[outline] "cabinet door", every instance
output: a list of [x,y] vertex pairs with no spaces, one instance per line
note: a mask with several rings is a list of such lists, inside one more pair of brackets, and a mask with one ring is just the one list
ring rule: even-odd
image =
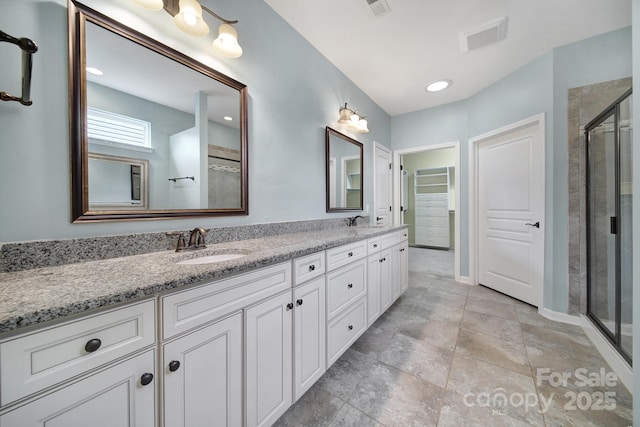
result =
[[380,278],[381,258],[378,254],[368,257],[367,262],[367,326],[370,327],[381,314],[381,306],[380,301],[381,297]]
[[383,249],[380,253],[379,262],[379,275],[381,306],[381,313],[382,313],[389,308],[393,301],[393,291],[392,268],[392,247],[387,249]]
[[[155,350],[150,350],[97,373],[0,416],[0,427],[81,427],[155,427],[155,383],[154,372]],[[151,374],[144,379],[152,379],[147,385],[142,385],[142,376]]]
[[400,270],[399,274],[400,280],[400,294],[403,294],[407,289],[409,285],[408,276],[408,244],[405,240],[400,246],[400,261],[399,266]]
[[269,299],[245,310],[246,368],[246,426],[270,426],[288,409],[292,402],[292,311],[291,292],[289,291]]
[[392,293],[392,301],[394,301],[400,296],[401,292],[401,250],[403,246],[402,244],[398,244],[392,247],[391,266]]
[[164,345],[163,349],[164,401],[164,423],[166,427],[231,426],[237,426],[242,424],[242,314],[238,313],[230,317],[217,322]]
[[325,278],[321,277],[294,289],[294,400],[298,399],[322,376],[326,369],[326,314],[325,291]]

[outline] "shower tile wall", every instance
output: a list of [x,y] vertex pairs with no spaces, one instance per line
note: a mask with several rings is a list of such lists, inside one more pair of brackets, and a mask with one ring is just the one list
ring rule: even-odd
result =
[[632,78],[621,79],[569,89],[568,94],[568,198],[569,204],[568,211],[569,226],[568,230],[569,252],[569,304],[568,313],[572,315],[578,315],[586,312],[587,279],[586,256],[587,251],[586,240],[586,211],[585,168],[586,162],[585,149],[584,126],[632,86]]

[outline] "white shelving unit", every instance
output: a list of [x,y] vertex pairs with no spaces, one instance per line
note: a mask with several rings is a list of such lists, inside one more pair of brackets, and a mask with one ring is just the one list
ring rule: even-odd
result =
[[416,169],[414,173],[415,221],[415,244],[426,246],[449,248],[450,244],[449,216],[450,204],[449,194],[451,185],[450,178],[450,168],[446,166],[436,168]]

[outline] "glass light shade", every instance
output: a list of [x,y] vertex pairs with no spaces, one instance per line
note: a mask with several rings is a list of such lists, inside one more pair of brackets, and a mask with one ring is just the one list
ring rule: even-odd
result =
[[133,0],[133,2],[146,9],[151,10],[155,10],[155,11],[163,9],[164,5],[162,0]]
[[237,32],[234,27],[229,24],[224,23],[219,26],[218,33],[219,33],[218,38],[213,41],[213,47],[222,55],[229,58],[236,58],[241,56],[243,52],[237,41]]
[[349,109],[345,107],[340,109],[340,117],[338,121],[339,124],[349,124],[351,121],[352,110]]
[[359,122],[360,118],[358,114],[354,113],[352,113],[350,117],[351,124],[355,125]]
[[174,17],[174,21],[178,28],[184,32],[191,35],[200,37],[205,36],[209,33],[209,27],[203,19],[202,16],[202,6],[195,0],[179,0],[179,12]]
[[367,126],[368,125],[367,120],[363,118],[364,119],[360,119],[357,126],[357,131],[361,133],[365,133],[369,132],[369,130]]

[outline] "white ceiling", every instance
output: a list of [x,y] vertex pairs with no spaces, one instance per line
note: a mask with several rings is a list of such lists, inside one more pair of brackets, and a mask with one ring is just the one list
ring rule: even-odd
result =
[[[264,0],[278,13],[376,103],[392,116],[436,106],[467,98],[553,48],[631,25],[631,0],[387,0],[392,12],[375,18],[368,11],[367,0]],[[458,35],[504,16],[508,17],[506,40],[466,53],[461,53]],[[428,82],[449,78],[454,84],[448,89],[439,93],[428,93],[423,89]]]

